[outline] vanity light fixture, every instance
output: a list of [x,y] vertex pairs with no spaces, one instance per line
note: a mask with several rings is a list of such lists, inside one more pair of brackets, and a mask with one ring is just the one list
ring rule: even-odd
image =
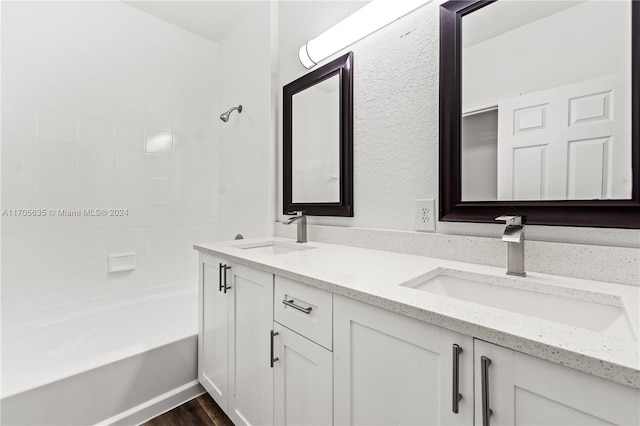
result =
[[299,49],[299,58],[303,66],[310,69],[326,58],[406,15],[432,0],[373,0],[368,4],[316,37],[310,40]]

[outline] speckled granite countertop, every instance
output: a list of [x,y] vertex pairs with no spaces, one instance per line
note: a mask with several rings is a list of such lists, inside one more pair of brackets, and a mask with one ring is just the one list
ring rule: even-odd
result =
[[[193,245],[196,250],[288,278],[480,339],[564,365],[640,389],[640,344],[638,340],[640,287],[592,281],[529,272],[525,278],[506,277],[504,269],[494,267],[381,251],[312,242],[302,244],[310,249],[280,254],[261,254],[259,250],[246,250],[242,248],[269,241],[297,247],[292,240],[274,237]],[[411,288],[412,283],[418,283],[437,273],[438,268],[452,270],[457,277],[473,279],[481,274],[486,281],[511,287],[528,289],[621,307],[626,311],[629,325],[636,337],[625,337],[545,320]]]

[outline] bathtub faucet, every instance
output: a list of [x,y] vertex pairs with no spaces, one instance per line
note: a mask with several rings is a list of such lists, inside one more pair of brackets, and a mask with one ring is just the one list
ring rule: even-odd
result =
[[294,223],[292,222],[297,222],[297,243],[307,243],[307,217],[305,216],[303,211],[295,211],[288,214],[295,214],[295,216],[291,218],[287,219],[288,220],[284,223],[288,225]]

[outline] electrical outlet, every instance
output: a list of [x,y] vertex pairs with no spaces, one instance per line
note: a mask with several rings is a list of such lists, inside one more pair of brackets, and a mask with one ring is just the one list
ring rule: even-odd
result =
[[435,224],[436,218],[435,209],[435,199],[416,199],[415,220],[415,229],[419,231],[436,231]]

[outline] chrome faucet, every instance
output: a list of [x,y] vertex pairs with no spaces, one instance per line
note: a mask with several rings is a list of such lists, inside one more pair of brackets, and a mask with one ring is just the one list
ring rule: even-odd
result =
[[525,240],[524,235],[525,231],[524,229],[525,217],[519,216],[500,216],[495,218],[496,221],[503,221],[507,224],[502,237],[502,241],[508,242],[508,264],[506,274],[525,277],[526,273],[524,269],[524,246]]
[[307,217],[305,216],[303,211],[295,211],[288,214],[295,214],[296,216],[290,218],[284,223],[288,225],[294,222],[297,222],[297,243],[307,243]]

